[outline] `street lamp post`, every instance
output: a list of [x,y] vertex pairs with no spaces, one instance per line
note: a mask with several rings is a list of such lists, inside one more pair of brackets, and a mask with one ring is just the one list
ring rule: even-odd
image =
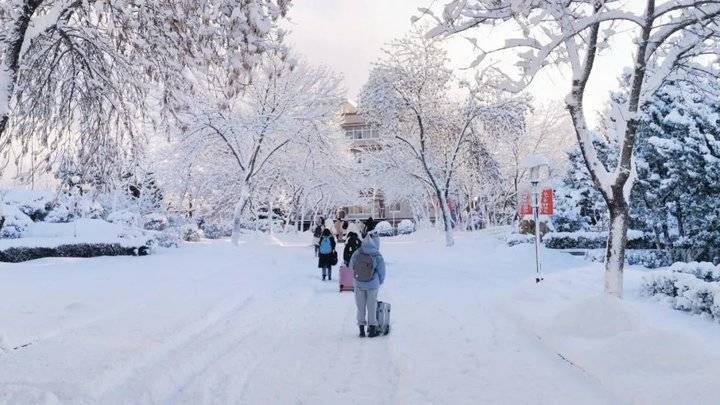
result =
[[529,171],[529,178],[532,189],[532,202],[535,238],[536,279],[536,284],[543,280],[541,261],[540,238],[539,220],[540,210],[540,194],[541,172],[543,167],[549,167],[548,161],[544,156],[538,155],[532,155],[527,158],[524,165]]

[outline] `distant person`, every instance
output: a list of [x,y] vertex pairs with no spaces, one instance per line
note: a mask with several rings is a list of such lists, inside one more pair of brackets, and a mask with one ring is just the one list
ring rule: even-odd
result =
[[331,234],[335,235],[335,228],[333,220],[329,218],[326,218],[324,224],[324,228],[329,230],[331,233]]
[[353,223],[352,226],[358,235],[362,238],[364,238],[366,234],[365,230],[365,226],[364,222],[356,219]]
[[383,258],[379,251],[380,239],[376,231],[370,231],[367,236],[363,239],[362,244],[358,250],[352,255],[349,265],[353,269],[354,277],[354,288],[357,311],[357,320],[359,327],[359,337],[366,337],[365,326],[368,325],[367,337],[375,337],[379,335],[377,316],[377,299],[379,287],[384,283],[385,275],[385,263]]
[[348,266],[351,258],[355,251],[357,251],[360,247],[362,243],[357,233],[350,231],[348,234],[348,238],[345,245],[343,253],[343,261],[346,266]]
[[374,220],[371,215],[364,223],[364,229],[363,238],[369,233],[374,230],[374,229],[376,225]]
[[313,231],[313,243],[315,256],[317,257],[319,253],[320,240],[322,235],[323,229],[324,228],[320,225],[316,225]]
[[341,219],[337,219],[334,223],[335,234],[337,238],[337,241],[340,243],[344,242],[345,236],[344,238],[345,231],[342,225],[343,221]]
[[336,250],[336,242],[330,230],[326,228],[323,230],[319,245],[318,267],[322,269],[322,280],[332,280],[332,267],[335,263],[337,255]]

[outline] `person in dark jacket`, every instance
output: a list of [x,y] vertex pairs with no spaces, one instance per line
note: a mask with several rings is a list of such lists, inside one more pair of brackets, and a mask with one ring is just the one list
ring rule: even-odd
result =
[[332,280],[332,276],[331,272],[334,260],[337,256],[336,250],[336,242],[330,230],[326,228],[323,231],[319,245],[319,254],[318,267],[322,269],[322,276],[323,282],[327,278],[328,280]]
[[369,233],[374,230],[374,229],[376,225],[374,219],[370,216],[364,223],[365,226],[363,232],[363,238]]
[[346,266],[348,265],[353,253],[360,247],[362,243],[358,237],[357,233],[353,232],[348,232],[348,239],[345,245],[343,256],[343,261]]
[[319,253],[319,248],[320,240],[322,235],[323,227],[320,225],[316,225],[316,226],[313,232],[313,243],[315,256],[317,257]]

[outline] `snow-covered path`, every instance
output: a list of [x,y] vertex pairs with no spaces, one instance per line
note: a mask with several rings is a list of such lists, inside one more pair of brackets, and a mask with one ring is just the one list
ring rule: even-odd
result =
[[[414,404],[431,403],[621,403],[594,377],[565,360],[505,310],[508,290],[533,278],[531,248],[507,248],[492,232],[459,238],[457,247],[448,251],[433,240],[383,240],[382,250],[388,264],[388,278],[380,296],[393,304],[393,330],[390,336],[373,339],[357,339],[352,293],[338,293],[336,282],[321,282],[311,250],[304,241],[283,242],[276,239],[248,242],[237,248],[224,241],[201,243],[143,258],[53,259],[0,267],[0,329],[6,349],[0,352],[0,403],[264,403],[384,403]],[[558,252],[548,252],[548,272],[579,260]]]

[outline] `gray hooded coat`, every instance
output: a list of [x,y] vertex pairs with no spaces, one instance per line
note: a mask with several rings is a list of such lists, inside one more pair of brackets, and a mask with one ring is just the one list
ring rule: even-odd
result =
[[379,236],[375,235],[369,235],[364,238],[361,246],[352,256],[348,267],[353,268],[359,253],[369,254],[373,259],[374,274],[371,280],[365,282],[354,280],[354,287],[359,289],[366,290],[378,289],[384,282],[385,276],[385,263],[383,258],[379,251],[379,245],[380,241]]

